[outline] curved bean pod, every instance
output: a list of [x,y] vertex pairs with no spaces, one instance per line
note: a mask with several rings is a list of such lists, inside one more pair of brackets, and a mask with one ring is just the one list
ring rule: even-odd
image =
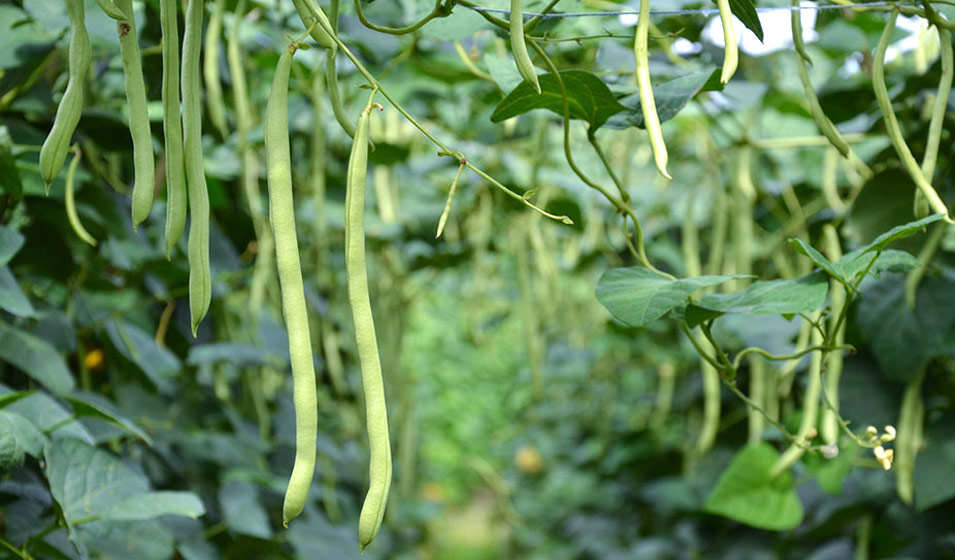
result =
[[381,526],[392,478],[392,461],[384,387],[373,316],[370,302],[365,261],[365,234],[364,229],[365,181],[367,173],[368,125],[372,105],[363,110],[359,120],[347,170],[346,185],[345,259],[349,301],[352,311],[366,404],[366,414],[370,453],[370,486],[361,510],[359,524],[359,543],[362,551],[376,536]]
[[126,21],[126,14],[116,6],[113,0],[95,0],[104,13],[111,18],[118,21]]
[[187,209],[185,168],[184,167],[182,122],[180,112],[179,38],[178,25],[178,2],[174,0],[160,0],[163,75],[162,90],[164,146],[165,154],[165,175],[167,196],[165,230],[165,246],[167,259],[171,259],[171,253],[184,231]]
[[336,119],[344,131],[351,137],[355,137],[356,129],[355,125],[350,119],[343,105],[339,88],[335,54],[337,50],[331,50],[326,56],[326,81],[329,101]]
[[91,62],[92,52],[88,33],[85,24],[85,10],[83,0],[67,0],[71,31],[69,51],[69,76],[67,85],[57,110],[53,125],[41,148],[39,159],[41,175],[44,181],[47,195],[53,180],[57,177],[65,162],[71,139],[80,119],[84,96],[84,82]]
[[733,17],[728,0],[716,0],[718,6],[721,23],[724,36],[725,48],[724,59],[721,72],[720,80],[722,84],[726,84],[730,80],[737,69],[738,65],[738,48],[736,35],[732,21]]
[[68,167],[65,188],[65,208],[70,226],[81,240],[95,247],[97,242],[82,224],[76,210],[74,192],[75,177],[79,161],[81,156],[79,151],[76,150],[73,159]]
[[883,116],[889,137],[904,167],[934,212],[946,214],[946,221],[952,222],[948,215],[948,209],[922,171],[907,145],[893,110],[886,85],[884,72],[885,54],[893,34],[899,13],[897,9],[891,12],[885,28],[881,36],[874,55],[872,72],[873,86],[879,108]]
[[522,77],[532,85],[539,95],[541,93],[541,89],[536,71],[528,53],[525,38],[523,16],[523,0],[510,0],[509,28],[510,42],[516,65],[518,70]]
[[276,259],[280,283],[283,311],[289,339],[289,347],[294,384],[293,394],[296,423],[296,457],[283,504],[283,524],[287,527],[289,521],[299,515],[304,507],[315,469],[317,428],[317,392],[305,296],[295,227],[288,120],[288,87],[292,56],[297,47],[291,44],[281,55],[275,73],[266,111],[265,134],[270,221],[275,240]]
[[132,195],[132,215],[133,229],[148,217],[153,202],[155,186],[155,165],[150,124],[147,109],[147,99],[136,26],[131,0],[117,0],[117,6],[126,16],[126,21],[117,22],[122,62],[125,78],[125,89],[129,112],[129,125],[133,146],[134,180]]
[[203,65],[203,74],[206,90],[206,97],[210,120],[223,138],[228,138],[229,132],[226,123],[225,110],[219,72],[219,42],[221,35],[224,6],[224,0],[214,0],[213,10],[208,22],[204,42]]
[[309,32],[311,36],[320,47],[331,49],[337,48],[335,41],[326,30],[325,25],[331,30],[332,27],[323,10],[314,0],[291,0],[294,6],[302,23]]
[[921,167],[922,172],[926,179],[931,180],[934,174],[942,130],[952,88],[953,78],[955,74],[955,61],[953,61],[952,33],[946,29],[936,26],[940,45],[941,75],[930,122],[925,153]]
[[190,0],[186,12],[182,51],[181,82],[184,152],[190,220],[187,251],[190,270],[189,293],[192,330],[195,338],[199,323],[208,311],[211,301],[211,274],[209,260],[209,199],[204,173],[201,140],[201,117],[200,60],[203,7],[202,0]]
[[668,155],[655,102],[649,70],[648,36],[649,32],[649,0],[641,0],[633,48],[636,65],[636,76],[644,122],[650,141],[656,166],[660,173],[667,179],[672,179],[666,168],[668,159]]

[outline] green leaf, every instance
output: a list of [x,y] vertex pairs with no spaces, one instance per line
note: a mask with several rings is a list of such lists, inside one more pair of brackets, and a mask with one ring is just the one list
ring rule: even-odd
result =
[[[654,97],[659,118],[661,123],[666,121],[677,115],[695,95],[702,91],[717,91],[722,89],[722,85],[719,80],[719,69],[711,69],[694,73],[661,83],[653,87]],[[613,116],[606,123],[606,128],[621,129],[633,126],[641,128],[645,128],[642,110],[638,91],[618,99],[628,110]]]
[[806,256],[824,271],[831,276],[838,277],[838,273],[835,271],[831,262],[826,256],[801,239],[797,238],[790,238],[788,241],[796,250]]
[[818,454],[808,454],[804,456],[803,460],[816,479],[821,488],[829,494],[837,495],[841,493],[843,481],[848,474],[853,459],[858,448],[854,444],[840,449],[836,457],[826,458]]
[[817,272],[797,279],[762,281],[755,282],[745,289],[737,292],[726,294],[708,294],[694,304],[707,310],[730,313],[754,315],[763,314],[794,314],[818,309],[824,305],[828,289],[828,281],[825,274]]
[[756,35],[758,39],[762,42],[764,38],[760,20],[756,11],[756,5],[754,1],[750,0],[728,0],[732,14],[736,16],[742,23]]
[[180,363],[177,357],[166,348],[158,346],[152,336],[130,323],[123,321],[109,321],[106,326],[106,331],[113,344],[120,353],[134,363],[161,392],[168,392],[172,390],[173,386],[172,380],[180,368]]
[[60,395],[68,393],[74,389],[74,380],[63,358],[57,350],[46,341],[35,336],[0,322],[0,360],[8,363],[18,368],[55,394]]
[[219,489],[218,496],[222,514],[226,523],[231,531],[263,539],[270,539],[273,535],[267,512],[261,501],[258,489],[255,485],[241,481],[230,481],[223,484]]
[[857,251],[863,252],[878,251],[883,249],[893,242],[913,235],[920,232],[924,228],[931,224],[944,218],[944,214],[935,214],[924,218],[894,227],[890,230],[880,235],[870,243]]
[[25,238],[18,232],[0,224],[0,266],[5,266],[24,244]]
[[34,315],[34,309],[29,301],[20,288],[16,280],[7,266],[0,266],[0,308],[18,317],[29,317]]
[[18,466],[22,461],[25,453],[37,458],[41,457],[44,445],[47,440],[46,436],[28,420],[20,414],[0,409],[0,471],[9,470]]
[[616,319],[632,327],[642,327],[663,316],[671,310],[685,302],[686,298],[701,288],[717,285],[735,278],[746,278],[746,276],[704,276],[682,279],[670,279],[660,274],[640,267],[610,269],[602,275],[596,287],[596,297]]
[[8,405],[12,404],[23,398],[27,397],[35,393],[35,391],[17,391],[15,392],[11,392],[0,395],[0,408],[4,408]]
[[194,494],[190,492],[172,491],[158,491],[135,496],[119,503],[111,507],[100,516],[101,519],[118,520],[145,520],[164,515],[177,515],[194,518],[205,514],[205,510],[201,500]]
[[79,417],[84,416],[98,418],[116,426],[133,435],[139,438],[151,446],[152,442],[151,437],[131,421],[112,409],[112,407],[107,401],[101,402],[97,402],[96,395],[74,395],[66,398],[73,408],[75,415]]
[[[568,70],[559,72],[566,91],[569,106],[570,118],[585,120],[590,124],[591,131],[601,127],[612,115],[628,109],[617,101],[610,89],[601,79],[592,73],[576,70]],[[511,91],[497,106],[491,116],[491,122],[499,122],[528,112],[535,109],[547,109],[559,115],[563,115],[563,103],[560,88],[554,74],[540,74],[539,81],[542,92],[538,94],[530,83],[524,81]]]
[[704,505],[705,511],[732,519],[753,527],[770,530],[788,530],[797,527],[803,520],[803,509],[797,495],[791,473],[785,472],[773,479],[769,473],[778,456],[773,447],[766,442],[746,447],[737,455],[723,473]]
[[914,482],[914,498],[916,509],[922,511],[955,497],[955,469],[951,469],[955,461],[955,429],[950,422],[941,421],[927,425],[923,444],[916,458],[913,478]]
[[860,249],[847,254],[833,265],[835,273],[847,282],[854,282],[856,277],[868,268],[870,275],[878,277],[884,272],[897,273],[903,273],[916,268],[920,265],[918,259],[906,251],[885,250],[877,255]]
[[0,192],[4,192],[14,198],[18,198],[22,197],[22,182],[20,178],[19,172],[16,167],[16,162],[10,146],[9,135],[4,131],[0,133]]

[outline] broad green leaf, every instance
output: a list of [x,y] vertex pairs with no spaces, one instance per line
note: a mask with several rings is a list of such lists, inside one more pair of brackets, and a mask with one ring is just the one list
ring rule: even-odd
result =
[[15,198],[20,198],[22,195],[22,182],[20,178],[19,172],[16,167],[16,162],[10,146],[9,137],[5,130],[0,130],[0,193],[5,193]]
[[21,399],[29,396],[35,393],[34,391],[17,391],[15,392],[11,392],[0,395],[0,408],[6,407],[6,406],[16,402]]
[[153,337],[130,323],[123,321],[109,321],[106,326],[106,331],[113,344],[120,353],[132,361],[161,392],[169,392],[173,386],[172,380],[178,371],[180,366],[178,358],[166,348],[158,346]]
[[925,227],[944,218],[944,214],[935,214],[924,218],[894,227],[890,230],[880,235],[869,244],[859,249],[859,251],[866,252],[882,250],[892,242],[905,238],[920,232]]
[[[592,73],[576,70],[567,70],[559,73],[565,87],[569,106],[570,118],[585,120],[590,124],[591,131],[601,127],[612,115],[628,109],[617,101],[610,89],[601,79]],[[491,116],[492,122],[499,122],[528,112],[535,109],[547,109],[559,115],[564,115],[561,90],[554,75],[549,73],[538,76],[542,92],[538,94],[529,82],[522,82],[499,103]]]
[[147,520],[163,515],[177,515],[194,518],[205,514],[205,510],[201,500],[194,494],[190,492],[172,491],[157,491],[135,496],[119,503],[111,507],[101,515],[101,519],[120,520]]
[[62,395],[70,392],[74,387],[74,380],[63,358],[57,350],[44,340],[8,325],[0,320],[0,359],[18,368],[55,394]]
[[482,59],[489,73],[502,92],[509,92],[515,89],[523,80],[513,61],[510,57],[504,57],[493,54],[485,54]]
[[834,270],[832,262],[826,256],[801,239],[797,238],[790,238],[789,243],[799,252],[806,256],[824,271],[831,276],[837,277],[840,275]]
[[20,288],[16,280],[7,266],[0,266],[0,308],[18,317],[29,317],[34,315],[34,309],[29,301]]
[[756,3],[752,0],[728,0],[732,14],[739,18],[742,23],[756,35],[758,39],[762,42],[764,37],[763,32],[756,8]]
[[934,358],[955,351],[951,343],[946,340],[946,334],[955,324],[955,300],[952,296],[955,284],[948,279],[928,277],[922,280],[917,293],[915,310],[909,309],[905,299],[905,278],[901,276],[888,276],[867,287],[859,304],[856,308],[856,322],[862,335],[869,343],[870,348],[880,366],[888,378],[901,382],[906,382]]
[[256,365],[271,364],[281,367],[288,363],[288,354],[282,355],[273,352],[266,348],[245,343],[231,342],[222,342],[197,345],[190,348],[186,364],[194,366],[219,362],[226,362],[242,366],[249,365]]
[[602,275],[596,287],[596,297],[616,319],[632,327],[642,327],[663,316],[674,308],[684,303],[687,297],[701,288],[720,284],[735,278],[745,278],[745,276],[704,276],[682,279],[670,279],[643,267],[609,269]]
[[880,253],[867,252],[860,249],[847,254],[834,264],[833,268],[837,275],[847,282],[852,282],[860,274],[868,268],[868,275],[879,277],[883,272],[898,273],[903,273],[919,267],[918,259],[906,251],[885,250]]
[[93,443],[95,439],[82,423],[74,419],[73,414],[46,392],[34,392],[7,404],[3,409],[19,414],[28,420],[41,432],[47,433],[54,438],[67,437]]
[[16,253],[17,253],[24,243],[25,239],[23,235],[12,229],[0,224],[0,266],[5,266]]
[[272,537],[272,531],[267,511],[263,505],[257,487],[247,482],[241,481],[229,481],[221,486],[218,493],[218,497],[222,514],[230,530],[239,533],[263,539],[268,539]]
[[803,509],[796,492],[792,476],[787,471],[773,479],[769,473],[778,456],[774,448],[766,442],[746,447],[737,455],[723,473],[704,505],[705,511],[732,519],[753,527],[770,530],[788,530],[797,527],[803,520]]
[[914,473],[914,498],[916,509],[922,511],[955,497],[955,471],[952,467],[955,462],[955,431],[950,422],[936,422],[927,426],[923,441],[923,445],[916,458]]
[[[654,96],[658,114],[661,124],[677,115],[695,95],[702,91],[717,91],[723,89],[719,81],[719,69],[713,69],[694,73],[661,83],[653,87]],[[613,115],[606,123],[606,128],[620,129],[632,126],[645,128],[644,120],[638,92],[633,92],[619,99],[620,103],[630,110]]]
[[0,409],[0,471],[9,470],[18,466],[22,461],[25,453],[37,458],[41,457],[44,445],[47,440],[46,436],[29,421],[20,414]]
[[116,426],[139,438],[151,446],[153,441],[146,433],[131,421],[112,409],[112,405],[94,395],[74,395],[65,398],[73,407],[75,415],[79,417],[84,416],[98,418]]
[[828,280],[825,274],[818,272],[797,279],[762,281],[755,282],[743,290],[727,294],[710,294],[702,297],[695,305],[702,308],[723,313],[731,313],[755,315],[760,314],[794,314],[818,309],[824,305],[828,289]]
[[837,495],[841,493],[843,481],[849,472],[853,458],[857,453],[858,447],[851,445],[841,449],[836,457],[826,458],[818,454],[808,454],[804,456],[803,460],[816,479],[821,488],[829,494]]

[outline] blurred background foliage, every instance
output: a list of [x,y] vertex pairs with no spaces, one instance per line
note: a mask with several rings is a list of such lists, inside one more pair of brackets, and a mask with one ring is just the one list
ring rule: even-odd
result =
[[[433,235],[456,168],[389,106],[373,117],[368,220],[369,271],[391,422],[396,476],[382,533],[364,555],[370,559],[738,559],[955,558],[954,496],[955,238],[945,235],[926,272],[915,311],[903,301],[904,275],[871,279],[851,312],[841,395],[842,415],[855,426],[896,424],[905,385],[927,364],[923,388],[925,422],[911,505],[897,497],[895,472],[884,472],[870,455],[845,452],[825,489],[810,457],[794,471],[806,518],[791,531],[765,531],[702,512],[718,477],[746,442],[746,407],[725,389],[717,444],[702,455],[694,446],[703,420],[699,358],[672,322],[632,330],[612,320],[593,295],[598,276],[610,267],[632,266],[619,215],[571,172],[564,158],[559,116],[538,110],[496,125],[489,115],[519,80],[502,33],[463,5],[412,35],[396,37],[367,30],[347,2],[341,6],[340,37],[422,125],[518,193],[533,190],[536,204],[574,219],[573,227],[542,218],[465,170],[443,237]],[[94,63],[76,139],[82,151],[76,194],[80,217],[100,245],[88,247],[69,228],[63,205],[63,174],[45,197],[36,159],[66,81],[67,19],[60,0],[13,0],[0,9],[0,558],[61,559],[358,558],[356,524],[368,477],[362,391],[344,289],[343,214],[345,165],[350,146],[312,76],[324,66],[321,48],[297,53],[289,104],[300,249],[319,373],[319,463],[306,511],[288,530],[281,529],[280,502],[293,459],[294,428],[287,346],[274,270],[254,265],[262,251],[244,188],[229,70],[220,47],[227,130],[204,123],[204,163],[212,205],[213,308],[193,340],[189,326],[185,237],[167,262],[162,246],[163,181],[150,218],[134,235],[129,219],[130,145],[115,24],[91,0],[86,3]],[[740,148],[753,149],[749,172],[757,192],[750,211],[755,274],[763,278],[791,277],[812,269],[784,240],[794,236],[816,244],[822,223],[837,223],[847,251],[912,218],[913,185],[896,161],[875,105],[868,71],[884,12],[818,11],[811,73],[825,111],[877,173],[865,184],[842,162],[832,163],[807,110],[791,47],[742,57],[740,73],[721,92],[699,92],[665,125],[673,182],[658,177],[644,131],[621,123],[596,134],[632,198],[654,264],[679,276],[688,274],[681,245],[688,223],[699,231],[701,255],[734,251],[733,240],[714,234],[725,195],[737,180]],[[545,43],[558,68],[592,71],[620,97],[634,93],[631,23],[615,17],[547,20],[538,32],[554,37],[621,36]],[[252,2],[238,32],[256,120],[250,139],[259,163],[261,204],[266,205],[261,121],[279,49],[303,30],[290,2]],[[900,31],[887,74],[897,113],[915,154],[921,155],[940,69],[928,36],[914,21]],[[699,14],[654,17],[651,70],[655,83],[714,70],[723,58]],[[161,154],[161,72],[158,0],[136,3],[154,143]],[[725,320],[718,335],[730,346],[790,347],[799,329],[778,316]],[[429,11],[425,2],[379,0],[365,5],[366,15],[379,24],[406,25]],[[572,123],[571,153],[587,174],[611,184],[578,121]],[[349,114],[356,117],[368,95],[354,66],[339,58],[340,84]],[[952,120],[945,121],[936,187],[952,201]],[[826,173],[834,173],[839,193],[861,192],[846,212],[822,192]],[[781,407],[784,424],[798,424],[802,375]],[[637,7],[564,0],[558,11]],[[654,2],[653,9],[710,7],[702,2]],[[927,236],[919,234],[896,246],[917,255]],[[240,21],[226,0],[223,38]],[[454,48],[457,40],[481,76],[471,71]],[[257,281],[265,296],[260,310],[251,305]],[[314,142],[324,142],[324,165],[311,154]],[[771,428],[764,439],[785,443]]]

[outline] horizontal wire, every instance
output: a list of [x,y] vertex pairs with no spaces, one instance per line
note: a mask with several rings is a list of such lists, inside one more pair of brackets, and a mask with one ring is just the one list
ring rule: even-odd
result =
[[[757,12],[788,11],[821,11],[825,10],[899,6],[904,5],[915,5],[919,2],[909,1],[898,2],[879,1],[855,3],[791,6],[761,7],[755,7]],[[640,12],[633,10],[621,10],[619,11],[560,13],[547,13],[523,12],[524,17],[535,17],[544,19],[595,17],[605,17],[627,15],[636,15]],[[718,8],[704,8],[702,9],[661,10],[651,10],[649,16],[703,15],[714,15],[719,13]],[[463,6],[477,12],[510,14],[510,10],[499,8],[490,8],[475,6]]]

